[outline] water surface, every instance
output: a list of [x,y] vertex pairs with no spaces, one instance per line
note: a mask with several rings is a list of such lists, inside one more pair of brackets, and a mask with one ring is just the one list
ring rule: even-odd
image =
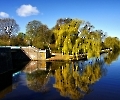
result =
[[119,54],[108,54],[104,56],[102,55],[99,59],[97,58],[93,58],[86,61],[85,61],[63,62],[59,61],[54,62],[36,61],[29,62],[23,69],[13,74],[12,75],[12,82],[10,86],[8,87],[3,91],[1,91],[0,95],[2,94],[1,100],[52,100],[71,100],[69,99],[78,100],[120,100],[120,58]]

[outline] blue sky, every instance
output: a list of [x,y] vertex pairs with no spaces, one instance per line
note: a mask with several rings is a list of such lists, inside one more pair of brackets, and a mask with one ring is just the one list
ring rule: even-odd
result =
[[72,18],[76,18],[88,21],[96,28],[94,29],[101,29],[105,32],[107,32],[107,35],[112,36],[116,36],[120,38],[120,0],[0,0],[0,18],[8,17],[13,18],[16,20],[17,24],[19,24],[21,33],[22,32],[25,32],[26,28],[25,28],[28,22],[34,20],[38,20],[45,24],[50,28],[51,28],[55,25],[57,20],[60,18],[68,18],[66,17]]

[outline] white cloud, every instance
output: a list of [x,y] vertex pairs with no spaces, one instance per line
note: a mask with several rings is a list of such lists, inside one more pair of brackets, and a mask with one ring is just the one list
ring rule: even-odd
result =
[[16,11],[19,16],[24,17],[30,16],[33,15],[37,15],[39,12],[37,8],[38,7],[34,7],[29,4],[30,5],[21,5],[20,8],[19,7]]
[[9,14],[8,14],[4,12],[0,12],[0,17],[6,18],[9,17]]

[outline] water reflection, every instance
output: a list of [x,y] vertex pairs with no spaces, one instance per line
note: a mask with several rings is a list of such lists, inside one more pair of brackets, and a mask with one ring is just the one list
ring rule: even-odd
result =
[[56,80],[54,85],[53,86],[58,89],[59,93],[60,91],[61,96],[68,97],[70,97],[70,99],[78,99],[83,98],[85,94],[90,92],[91,91],[90,89],[90,85],[96,83],[94,82],[99,81],[100,78],[104,75],[105,75],[106,71],[106,69],[100,65],[103,63],[99,62],[95,62],[94,64],[89,64],[89,63],[84,66],[84,70],[83,68],[81,72],[81,67],[83,67],[78,65],[80,64],[72,63],[66,63],[65,65],[58,67],[60,68],[56,70],[54,75],[55,79]]
[[47,77],[49,73],[48,69],[47,71],[46,68],[47,66],[46,61],[32,61],[28,63],[24,70],[25,73],[26,71],[27,84],[28,88],[37,92],[46,92],[50,90],[48,89],[50,88],[46,87],[47,82],[48,84],[49,77]]
[[38,71],[31,73],[32,74],[27,73],[27,84],[28,88],[37,92],[46,92],[50,89],[47,87],[46,88],[46,84],[48,83],[48,78],[46,77],[48,72],[47,71],[43,71],[39,70]]
[[[25,66],[27,62],[17,62],[17,61],[12,64],[13,66],[10,65],[9,67],[9,63],[5,62],[7,63],[1,62],[2,64],[3,65],[5,66],[1,66],[0,67],[3,69],[6,69],[6,71],[4,70],[4,73],[0,73],[0,100],[2,98],[7,94],[11,92],[12,92],[12,90],[17,88],[19,80],[20,71],[18,70],[20,70]],[[6,68],[5,64],[6,65],[8,66]]]
[[[12,72],[9,72],[5,74],[0,74],[0,100],[2,98],[8,93],[12,91],[12,85],[11,87],[12,81]],[[7,88],[6,89],[6,87],[7,87]]]
[[22,71],[19,71],[12,74],[13,77],[12,80],[12,89],[16,89],[18,85],[21,72]]
[[[49,92],[50,89],[47,84],[48,84],[50,77],[54,77],[55,78],[55,82],[53,85],[53,87],[57,89],[61,96],[65,97],[69,97],[71,99],[78,99],[83,98],[85,94],[86,94],[93,90],[91,90],[90,86],[96,82],[99,81],[100,78],[106,74],[106,68],[103,67],[104,63],[104,61],[103,60],[93,59],[90,61],[91,60],[87,61],[69,62],[53,62],[49,63],[49,67],[45,68],[45,65],[48,63],[44,62],[40,62],[42,63],[40,65],[39,62],[31,62],[25,67],[24,72],[26,72],[27,78],[27,84],[28,88],[37,92],[43,92],[41,93]],[[45,63],[47,63],[46,64],[42,64],[43,63]],[[42,67],[42,71],[41,69]]]
[[[94,84],[99,81],[102,77],[106,75],[107,71],[106,66],[103,65],[108,62],[111,63],[112,63],[112,61],[116,60],[119,54],[120,53],[112,53],[112,52],[105,55],[101,55],[101,57],[97,58],[92,58],[86,61],[73,61],[75,62],[67,61],[69,62],[57,61],[50,62],[42,61],[32,61],[27,64],[24,68],[24,69],[19,72],[19,70],[17,73],[11,74],[11,77],[13,77],[13,81],[10,77],[10,81],[12,85],[8,85],[11,87],[8,87],[7,92],[8,90],[12,91],[12,89],[18,89],[19,91],[18,86],[22,85],[17,83],[21,82],[21,81],[19,77],[23,77],[26,84],[23,86],[27,87],[28,94],[32,89],[34,94],[34,90],[36,92],[44,93],[44,96],[45,96],[50,93],[50,94],[53,93],[59,94],[58,97],[67,97],[70,99],[81,99],[86,96],[85,95],[90,93],[93,92],[93,86],[95,86]],[[54,81],[51,82],[51,79],[54,79]],[[39,94],[40,99],[42,95]],[[57,90],[59,92],[57,92],[53,90]],[[0,92],[1,95],[4,92]],[[1,80],[0,82],[2,82],[2,77]],[[47,98],[46,97],[42,97],[45,98]],[[5,91],[4,94],[5,96]],[[19,75],[20,73],[20,76]],[[54,94],[53,95],[54,97]]]
[[105,58],[104,59],[105,63],[109,65],[114,61],[116,61],[117,60],[120,53],[120,51],[115,51],[113,52],[109,52]]
[[24,72],[28,73],[32,73],[37,70],[46,70],[47,64],[46,66],[46,61],[30,61],[26,66],[24,70]]

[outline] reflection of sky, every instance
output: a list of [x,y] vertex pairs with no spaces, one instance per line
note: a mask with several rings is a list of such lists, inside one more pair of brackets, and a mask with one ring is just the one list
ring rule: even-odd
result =
[[[120,55],[118,59],[119,60],[117,60],[110,65],[104,65],[104,67],[106,67],[108,71],[107,72],[106,76],[102,77],[99,81],[99,82],[96,83],[93,87],[94,91],[90,93],[90,95],[85,96],[85,100],[120,100]],[[90,99],[91,98],[93,99]]]
[[96,58],[94,57],[88,60],[84,61],[80,61],[79,60],[78,65],[83,67],[89,64],[93,65],[94,63],[99,62],[104,62],[104,57],[107,55],[102,55],[98,58]]
[[70,100],[67,98],[66,99],[63,97],[61,96],[60,95],[58,91],[54,88],[53,89],[53,85],[55,81],[54,77],[50,77],[50,82],[49,80],[48,86],[50,86],[50,91],[45,93],[35,92],[31,90],[25,85],[26,83],[26,77],[25,73],[21,72],[19,76],[19,82],[18,87],[11,92],[12,93],[7,94],[5,98],[1,100],[64,100],[65,99],[65,100],[68,99],[66,100]]
[[27,85],[26,80],[26,74],[23,72],[19,71],[15,73],[13,73],[13,85],[15,83],[19,84],[27,86],[25,85]]
[[15,83],[19,81],[19,77],[21,72],[19,71],[15,73],[13,73],[12,78],[13,83]]
[[27,85],[26,80],[26,75],[23,71],[20,76],[20,84],[26,86]]

